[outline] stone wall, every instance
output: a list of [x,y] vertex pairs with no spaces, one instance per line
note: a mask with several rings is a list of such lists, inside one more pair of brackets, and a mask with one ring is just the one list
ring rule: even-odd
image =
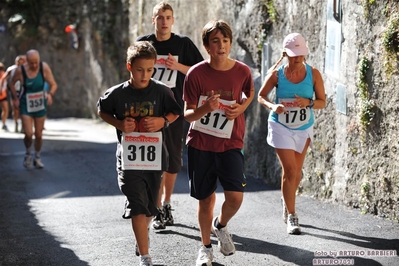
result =
[[[340,16],[338,24],[342,38],[341,49],[335,73],[326,70],[330,68],[331,61],[326,62],[327,52],[327,10],[333,9],[331,0],[327,1],[274,0],[276,20],[272,22],[266,7],[267,1],[238,0],[234,1],[169,1],[174,6],[176,19],[174,31],[189,36],[198,46],[206,57],[201,44],[200,32],[203,26],[209,19],[223,19],[230,23],[233,29],[234,38],[231,56],[245,62],[252,68],[257,92],[262,84],[262,44],[267,42],[269,49],[269,65],[274,63],[280,56],[282,39],[290,32],[300,32],[307,38],[310,54],[307,59],[308,63],[318,68],[324,77],[327,100],[327,108],[316,112],[315,139],[313,147],[308,153],[303,172],[303,178],[299,192],[321,199],[348,205],[379,216],[397,219],[399,211],[398,207],[399,193],[397,184],[398,178],[397,147],[397,127],[395,121],[397,110],[394,104],[398,97],[389,93],[398,83],[398,77],[396,72],[389,81],[384,73],[383,49],[381,45],[381,39],[389,17],[398,7],[397,1],[385,1],[371,5],[363,4],[367,1],[344,2],[336,11]],[[254,101],[247,111],[246,160],[246,171],[249,176],[262,179],[270,185],[280,185],[281,171],[274,151],[266,143],[268,111]],[[370,96],[375,102],[375,117],[369,126],[364,127],[360,124],[361,102],[358,86],[358,64],[362,57],[370,59],[371,65],[366,77]],[[157,1],[145,1],[144,12],[141,31],[130,31],[133,39],[138,35],[153,31],[150,22],[152,7]],[[139,28],[139,22],[130,21],[134,29]]]
[[[324,79],[327,98],[327,108],[316,111],[315,136],[313,147],[308,153],[303,171],[303,178],[299,192],[319,199],[335,202],[390,219],[398,219],[399,201],[398,125],[397,120],[399,95],[395,90],[399,84],[397,57],[393,56],[393,73],[389,76],[386,70],[387,62],[383,39],[392,18],[398,11],[398,0],[375,1],[372,5],[365,0],[349,1],[315,0],[222,0],[218,1],[202,0],[170,0],[175,12],[174,32],[189,36],[207,58],[201,42],[201,29],[210,19],[225,19],[233,28],[233,44],[231,56],[251,66],[257,92],[262,84],[262,68],[275,62],[281,54],[281,44],[285,35],[292,32],[301,32],[307,40],[310,51],[307,62],[320,70]],[[59,91],[49,113],[49,117],[96,117],[95,103],[100,95],[109,87],[129,77],[125,65],[125,52],[128,45],[139,35],[154,32],[151,22],[152,8],[159,1],[149,0],[95,1],[65,0],[44,5],[39,27],[39,35],[34,38],[20,38],[16,27],[0,34],[0,60],[8,65],[12,63],[16,55],[32,48],[39,49],[43,60],[49,63],[52,68],[59,86]],[[274,150],[266,144],[268,110],[259,105],[255,99],[246,112],[247,120],[247,133],[245,142],[246,166],[247,175],[264,180],[267,184],[280,186],[281,172]],[[70,47],[63,27],[70,23],[77,23],[80,46],[76,51]],[[376,115],[369,125],[363,126],[360,116],[365,114],[365,102],[362,98],[361,82],[366,85],[367,97],[375,104],[367,110]],[[327,20],[332,18],[333,2],[341,3],[341,8],[335,9],[338,19],[327,25]],[[360,78],[359,62],[366,58],[368,68]],[[8,19],[6,10],[0,5],[0,23],[5,23]],[[263,43],[267,43],[269,53],[262,58]],[[332,50],[341,52],[336,61],[330,56]],[[339,43],[327,44],[327,38],[331,37]],[[267,4],[272,2],[275,10],[267,9]],[[396,53],[398,43],[396,38]]]
[[[22,13],[29,8],[30,20],[23,22],[7,23],[11,14],[12,4],[7,7],[5,3],[0,3],[0,23],[7,26],[5,33],[0,33],[0,60],[8,66],[14,63],[14,58],[19,54],[23,54],[30,49],[37,49],[41,56],[41,60],[47,62],[51,68],[58,86],[58,90],[54,99],[54,105],[49,108],[49,117],[81,117],[96,118],[96,102],[99,96],[111,85],[121,81],[121,77],[128,78],[128,73],[124,65],[126,49],[129,43],[128,33],[129,5],[127,1],[94,1],[71,0],[55,1],[38,0],[36,1],[26,1],[26,5],[18,10],[22,3],[17,3],[17,13]],[[68,24],[76,24],[79,43],[78,49],[72,49],[68,35],[64,30]]]

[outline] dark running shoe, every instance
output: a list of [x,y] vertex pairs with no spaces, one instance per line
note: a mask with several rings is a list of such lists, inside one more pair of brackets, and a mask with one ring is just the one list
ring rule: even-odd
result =
[[163,206],[164,212],[164,221],[166,226],[170,226],[174,224],[174,219],[172,214],[172,210],[173,210],[170,204],[167,204]]
[[152,223],[152,227],[157,230],[163,229],[167,228],[166,227],[164,220],[164,212],[163,207],[159,207],[158,209],[159,213],[153,219]]

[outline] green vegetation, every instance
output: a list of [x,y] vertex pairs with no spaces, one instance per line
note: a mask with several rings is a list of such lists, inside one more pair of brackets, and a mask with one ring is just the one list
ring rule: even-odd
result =
[[386,29],[383,34],[382,43],[383,48],[385,53],[384,58],[384,62],[385,72],[389,79],[396,70],[397,72],[397,64],[399,52],[399,14],[395,11],[390,18],[387,25]]
[[271,21],[276,22],[277,18],[277,13],[274,5],[274,1],[272,0],[265,0],[265,4],[267,8],[267,11],[271,20]]
[[354,153],[354,155],[358,153],[358,148],[354,147],[350,147],[349,150],[350,150],[353,155]]
[[262,14],[267,14],[267,16],[263,15],[264,19],[264,21],[259,27],[257,41],[257,47],[259,51],[261,51],[263,47],[263,45],[266,39],[268,32],[271,28],[271,24],[277,20],[277,13],[274,5],[274,1],[272,0],[264,0],[263,3],[262,10]]
[[363,56],[360,61],[358,65],[358,86],[360,94],[360,110],[359,119],[360,124],[364,131],[368,125],[369,126],[371,122],[375,115],[374,108],[374,101],[369,98],[369,94],[367,80],[367,72],[370,68],[370,64],[369,59],[365,56]]
[[370,183],[368,182],[364,182],[361,187],[362,191],[362,194],[366,196],[368,196],[368,195],[370,191]]
[[370,14],[370,9],[371,11],[372,5],[377,1],[373,0],[361,0],[363,8],[364,8],[364,16],[365,18],[369,18]]
[[361,213],[364,214],[366,214],[368,211],[370,207],[368,204],[369,203],[369,199],[370,195],[371,187],[370,183],[367,181],[363,183],[361,187],[361,193],[362,197],[360,201],[361,204],[363,205]]
[[266,30],[264,28],[260,27],[258,41],[257,46],[259,51],[262,51],[263,45],[266,39],[267,33],[266,35]]

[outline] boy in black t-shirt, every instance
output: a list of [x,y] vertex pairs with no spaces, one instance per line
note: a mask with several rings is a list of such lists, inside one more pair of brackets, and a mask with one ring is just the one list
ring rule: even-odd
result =
[[165,129],[178,118],[182,111],[179,105],[174,98],[172,91],[165,85],[151,78],[153,73],[157,55],[155,48],[148,41],[139,41],[128,48],[126,66],[131,75],[129,80],[108,89],[98,101],[98,114],[103,120],[116,128],[117,138],[117,163],[118,183],[121,191],[126,197],[126,203],[123,218],[132,220],[132,225],[140,257],[140,265],[153,265],[149,256],[148,227],[153,216],[158,214],[157,206],[158,194],[162,178],[162,172],[168,168],[168,153],[165,143]]

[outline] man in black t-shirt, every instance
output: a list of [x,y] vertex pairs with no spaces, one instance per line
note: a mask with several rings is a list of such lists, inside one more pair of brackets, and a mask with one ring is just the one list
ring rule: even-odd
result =
[[[148,35],[138,37],[136,41],[150,41],[156,49],[158,54],[153,76],[156,79],[166,84],[173,92],[176,100],[183,109],[182,91],[185,76],[190,67],[204,60],[196,45],[186,36],[176,34],[172,32],[172,27],[174,23],[173,9],[169,3],[161,2],[154,7],[153,12],[152,22],[155,28],[155,33]],[[171,199],[177,174],[182,169],[182,147],[185,121],[182,115],[166,130],[166,143],[169,154],[169,168],[164,174],[159,194],[158,205],[160,213],[153,221],[152,225],[154,229],[165,229],[166,225],[173,225],[174,221],[171,211]]]

